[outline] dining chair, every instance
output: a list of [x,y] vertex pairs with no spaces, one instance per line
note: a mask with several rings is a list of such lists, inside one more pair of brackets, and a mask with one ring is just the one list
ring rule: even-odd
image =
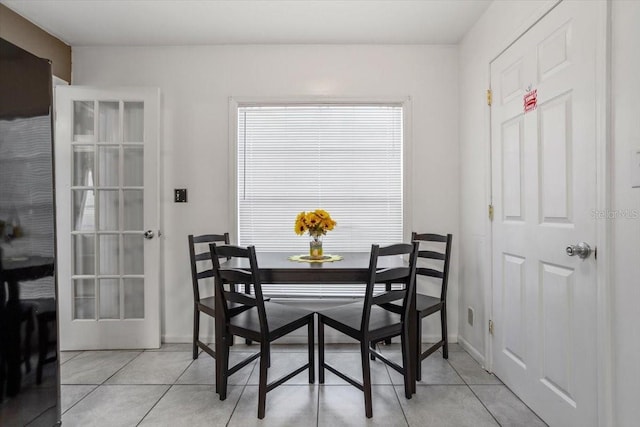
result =
[[[409,356],[409,336],[408,323],[409,307],[411,296],[414,291],[416,261],[418,250],[418,243],[408,244],[402,243],[384,247],[372,245],[364,300],[354,303],[320,311],[318,313],[319,373],[319,381],[322,385],[325,380],[325,368],[355,387],[364,392],[365,412],[367,419],[373,416],[370,365],[370,355],[374,355],[404,376],[405,398],[411,399],[413,375],[410,369]],[[359,341],[363,376],[362,383],[348,376],[325,362],[324,329],[325,324]],[[402,349],[402,366],[389,360],[370,346],[371,342],[381,341],[400,334]],[[408,264],[397,267],[380,268],[379,263],[383,257],[400,257],[409,256]],[[375,283],[389,282],[406,284],[403,289],[387,291],[374,296]],[[384,309],[378,305],[401,299],[403,308],[399,314]]]
[[[265,301],[260,280],[259,269],[254,246],[245,248],[228,245],[220,246],[213,242],[210,246],[217,295],[222,298],[225,323],[225,333],[223,337],[223,354],[219,356],[222,366],[219,391],[221,400],[226,400],[228,377],[259,356],[258,418],[263,419],[265,415],[267,393],[302,372],[308,370],[308,380],[311,385],[315,382],[314,349],[314,312],[286,305]],[[308,330],[308,363],[296,369],[279,379],[267,383],[270,360],[270,350],[272,342],[296,330],[306,326]],[[235,336],[237,336],[260,343],[260,352],[229,369],[229,350]],[[255,298],[233,291],[234,284],[253,284],[254,288]],[[247,309],[233,316],[231,311],[234,304],[244,305]],[[244,263],[242,268],[224,268],[224,264],[235,262]],[[221,267],[220,259],[227,260]]]
[[[219,243],[230,244],[229,232],[222,234],[188,235],[191,272],[194,301],[193,332],[193,359],[197,359],[199,353],[198,348],[200,348],[211,356],[215,358],[215,351],[205,343],[199,340],[200,320],[200,314],[203,313],[215,319],[215,297],[212,295],[204,298],[200,296],[200,282],[209,278],[213,278],[214,274],[212,267],[210,250],[208,245],[211,243]],[[232,312],[236,313],[243,310],[245,306],[238,306],[233,308]],[[246,294],[250,294],[250,285],[245,285],[244,290]]]
[[[16,319],[10,319],[7,310],[7,306],[8,290],[5,290],[5,280],[3,276],[2,255],[3,257],[2,248],[0,248],[0,402],[2,402],[4,395],[4,387],[7,376],[9,347],[16,344],[12,340],[11,333],[9,330],[10,322],[11,324],[14,320],[20,329],[24,323],[24,340],[18,344],[18,356],[25,365],[25,373],[31,372],[31,348],[32,336],[34,329],[34,306],[29,301],[21,300],[18,304],[18,315]],[[16,334],[21,335],[22,329]],[[13,337],[16,336],[14,331]]]
[[57,343],[57,310],[55,298],[41,298],[33,301],[34,305],[34,313],[37,323],[38,349],[38,357],[36,369],[36,384],[40,385],[42,382],[44,364],[55,362],[58,360]]
[[[417,314],[416,341],[421,344],[422,336],[422,319],[428,316],[439,312],[441,320],[441,339],[423,352],[418,344],[416,379],[421,381],[421,362],[441,347],[444,360],[448,358],[447,315],[446,303],[448,279],[452,241],[452,234],[445,235],[425,233],[421,234],[412,232],[412,242],[424,242],[430,244],[429,248],[418,252],[419,264],[416,268],[416,276],[436,278],[440,283],[440,293],[438,297],[430,296],[419,293],[416,294],[416,308]],[[403,309],[400,300],[383,304],[382,307],[399,314]],[[434,250],[433,245],[444,246],[444,250]],[[441,269],[432,268],[434,263],[440,264]],[[422,265],[420,260],[424,260],[432,264]],[[389,281],[386,285],[387,290],[392,289]]]

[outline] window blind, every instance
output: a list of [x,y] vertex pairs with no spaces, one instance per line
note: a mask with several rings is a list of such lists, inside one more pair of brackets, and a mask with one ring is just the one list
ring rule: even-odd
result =
[[[237,140],[237,181],[238,245],[255,245],[258,251],[286,251],[295,254],[308,253],[310,237],[295,235],[294,228],[295,216],[302,211],[325,209],[337,223],[337,227],[323,238],[324,253],[369,251],[373,242],[382,245],[400,242],[403,237],[403,110],[401,105],[325,105],[255,105],[238,107]],[[264,288],[273,296],[339,296],[362,295],[363,286],[312,286],[306,285],[281,287],[273,285]]]

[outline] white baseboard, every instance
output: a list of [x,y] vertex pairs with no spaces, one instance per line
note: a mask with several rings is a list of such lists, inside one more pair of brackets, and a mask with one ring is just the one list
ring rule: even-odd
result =
[[486,369],[485,356],[481,353],[467,341],[461,336],[458,336],[458,342],[462,348],[470,354],[482,367]]
[[[338,332],[333,331],[329,328],[326,328],[325,335],[325,342],[332,344],[337,343],[353,343],[354,341],[347,336]],[[290,334],[278,340],[278,343],[285,344],[302,344],[306,343],[306,333],[301,333],[299,334]],[[162,343],[192,343],[192,335],[162,335]],[[426,343],[439,341],[441,339],[440,335],[434,334],[423,335],[422,342]],[[454,334],[450,334],[448,337],[449,343],[454,343],[459,342],[460,337]],[[204,342],[210,343],[214,342],[213,336],[201,336],[200,340]],[[474,351],[479,354],[474,348],[473,350],[466,350],[470,352]],[[399,342],[397,338],[394,341]]]
[[[160,337],[162,343],[172,343],[170,344],[179,343],[192,343],[192,335],[183,335],[179,336],[175,335],[164,335]],[[200,339],[201,341],[210,343],[214,341],[212,336],[207,337],[201,336]]]

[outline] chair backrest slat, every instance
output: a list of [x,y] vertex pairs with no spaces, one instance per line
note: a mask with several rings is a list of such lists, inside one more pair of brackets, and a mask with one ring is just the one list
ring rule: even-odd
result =
[[242,304],[250,306],[256,306],[257,304],[256,299],[243,293],[226,291],[225,289],[224,298],[229,302],[233,302]]
[[441,293],[440,298],[442,302],[446,302],[447,289],[448,283],[448,277],[450,265],[452,238],[451,234],[444,235],[429,233],[421,233],[412,232],[412,241],[417,242],[445,243],[444,253],[432,250],[420,250],[418,256],[421,259],[428,259],[432,260],[443,261],[443,265],[442,272],[432,268],[418,266],[415,273],[419,276],[427,276],[441,279]]
[[[368,331],[369,327],[369,322],[372,305],[397,300],[401,298],[403,302],[403,307],[401,315],[402,320],[406,319],[408,315],[409,305],[409,296],[413,294],[415,287],[415,283],[416,263],[418,251],[418,242],[412,244],[402,243],[384,247],[380,247],[377,245],[372,245],[369,267],[369,279],[366,288],[361,326],[361,330]],[[400,290],[390,290],[382,294],[374,296],[373,294],[376,283],[382,283],[387,282],[403,283],[405,286]],[[397,266],[386,267],[387,263],[383,263],[385,268],[377,268],[381,257],[394,257],[398,260],[409,259]]]
[[400,290],[395,290],[387,291],[381,294],[373,296],[373,304],[379,305],[396,301],[404,298],[405,293],[406,293],[404,289]]
[[210,253],[208,252],[204,252],[206,253],[200,253],[195,255],[195,260],[199,262],[200,261],[205,261],[210,260]]
[[422,234],[413,232],[412,240],[424,241],[429,242],[437,242],[446,243],[448,240],[448,236],[450,235],[444,235],[429,233],[422,233]]
[[[230,240],[228,232],[223,234],[215,234],[193,235],[188,236],[192,283],[194,298],[194,302],[196,303],[200,302],[199,280],[211,277],[213,277],[213,270],[211,270],[211,264],[206,265],[205,270],[199,270],[198,262],[204,262],[212,260],[208,245],[214,242],[219,242],[229,244]],[[198,245],[199,250],[205,251],[196,253],[196,245]],[[205,246],[200,247],[200,245],[207,245]]]
[[444,261],[446,258],[446,254],[440,252],[428,250],[423,250],[419,251],[418,257],[421,258],[431,259]]
[[193,236],[193,243],[199,244],[204,243],[208,244],[214,242],[225,242],[227,245],[229,242],[229,236],[228,232],[223,234],[207,234],[203,235]]
[[444,277],[442,272],[434,269],[421,267],[417,267],[416,272],[419,275],[427,276],[441,279]]
[[200,280],[205,278],[209,278],[214,276],[214,273],[212,269],[207,269],[209,270],[202,271],[197,273],[197,279]]
[[[231,245],[218,245],[213,242],[210,246],[211,256],[215,278],[216,292],[223,297],[223,307],[227,321],[230,319],[230,310],[229,303],[234,302],[254,307],[257,307],[258,316],[262,333],[268,333],[268,326],[262,289],[260,280],[258,264],[254,246],[249,246],[245,248]],[[234,287],[237,283],[254,284],[255,298],[239,293],[233,292]],[[231,267],[236,260],[243,263],[242,268]],[[232,290],[226,290],[225,285],[230,286]],[[220,259],[227,259],[221,264]],[[248,268],[243,267],[248,263]]]
[[409,268],[408,267],[404,268],[393,268],[381,269],[376,272],[376,277],[377,283],[392,282],[397,283],[403,279],[406,278],[409,273]]
[[[222,271],[221,270],[220,275],[225,283],[251,283],[253,279],[250,271],[239,269],[226,269]],[[214,273],[215,275],[215,270],[212,270]]]

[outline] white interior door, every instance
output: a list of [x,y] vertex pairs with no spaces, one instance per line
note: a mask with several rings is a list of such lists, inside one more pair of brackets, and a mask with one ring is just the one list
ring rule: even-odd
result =
[[[551,426],[593,426],[597,425],[596,290],[596,261],[593,253],[586,259],[567,255],[566,247],[584,241],[594,246],[596,237],[594,210],[596,206],[596,106],[595,100],[596,2],[565,2],[561,3],[491,64],[491,87],[494,95],[491,109],[493,202],[495,210],[493,226],[493,307],[494,333],[492,344],[494,373]],[[531,101],[537,93],[537,106],[532,102],[530,111],[525,112],[525,97]]]
[[69,86],[56,88],[55,142],[59,304],[60,346],[61,350],[96,349],[155,348],[160,346],[159,289],[158,188],[158,132],[159,90],[149,88],[101,89]]

